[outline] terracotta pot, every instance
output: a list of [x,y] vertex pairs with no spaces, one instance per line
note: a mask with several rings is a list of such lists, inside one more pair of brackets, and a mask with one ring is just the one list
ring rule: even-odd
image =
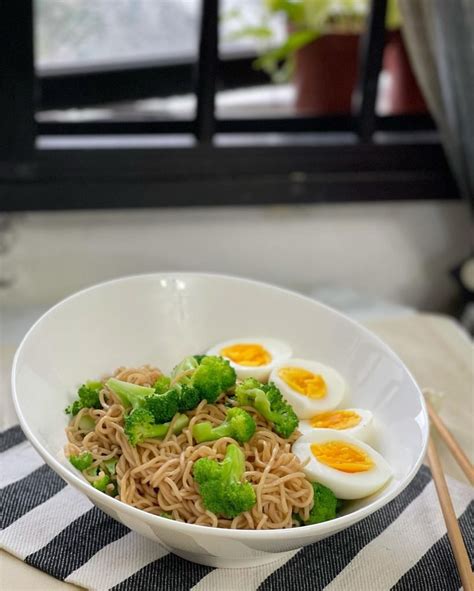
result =
[[[358,77],[358,56],[359,34],[328,34],[320,37],[297,52],[294,77],[296,89],[296,110],[301,115],[317,115],[351,113],[351,96]],[[427,107],[413,73],[400,31],[387,32],[383,63],[383,68],[391,75],[391,84],[384,101],[390,114],[427,112]]]
[[390,73],[391,77],[391,88],[389,93],[387,93],[387,106],[391,114],[408,113],[420,113],[427,112],[427,107],[411,67],[407,52],[400,31],[393,31],[387,34],[383,63],[384,69]]
[[315,115],[349,113],[351,109],[351,95],[357,79],[358,67],[358,56],[359,34],[328,34],[320,37],[300,50],[296,54],[294,80],[296,87],[296,108],[299,114]]

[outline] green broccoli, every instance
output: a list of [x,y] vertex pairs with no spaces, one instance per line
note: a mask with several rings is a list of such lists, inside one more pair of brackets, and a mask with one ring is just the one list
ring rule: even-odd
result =
[[[126,417],[124,430],[130,442],[134,446],[142,442],[146,439],[153,438],[164,438],[167,434],[170,423],[157,424],[154,420],[153,414],[145,408],[137,408],[131,412],[131,414]],[[173,433],[178,434],[186,427],[189,422],[189,418],[185,415],[179,415],[174,424]]]
[[101,465],[101,467],[102,465],[105,471],[105,472],[111,476],[114,476],[116,472],[116,467],[118,460],[117,458],[110,458],[112,459],[104,460]]
[[197,407],[201,400],[201,396],[197,389],[191,386],[186,384],[177,383],[172,387],[178,394],[178,411],[181,412],[192,410]]
[[146,398],[156,394],[154,388],[143,386],[128,382],[119,380],[115,378],[110,378],[106,383],[107,387],[118,396],[122,404],[126,407],[131,407],[134,409],[138,408],[144,405]]
[[201,400],[201,398],[198,391],[191,386],[177,382],[171,384],[171,378],[166,376],[162,376],[155,382],[154,387],[156,393],[162,395],[166,394],[171,390],[177,393],[177,403],[178,401],[177,410],[179,412],[183,412],[194,409],[198,405]]
[[216,440],[222,437],[230,437],[241,443],[249,441],[254,434],[256,429],[256,423],[250,414],[241,408],[236,407],[230,409],[227,413],[225,421],[220,425],[215,427],[208,421],[195,424],[192,431],[194,439],[199,443],[206,441]]
[[182,361],[173,371],[171,377],[173,383],[184,385],[191,387],[196,390],[201,400],[205,399],[210,403],[215,402],[220,395],[234,386],[236,382],[236,375],[234,370],[225,358],[214,356],[196,356],[189,356]]
[[107,486],[111,483],[111,479],[110,478],[107,474],[103,473],[102,472],[103,475],[96,479],[92,482],[93,487],[102,492],[107,492],[106,490]]
[[170,421],[178,411],[179,393],[175,390],[168,390],[162,394],[158,394],[145,398],[144,407],[152,413],[156,423],[164,423]]
[[[135,409],[143,407],[150,411],[154,417],[154,422],[159,423],[164,423],[171,420],[178,411],[178,393],[174,390],[169,389],[161,393],[157,394],[154,388],[139,385],[110,378],[106,384],[120,399],[123,405]],[[164,381],[159,383],[159,387],[163,386]]]
[[194,478],[199,485],[199,489],[204,505],[209,511],[227,518],[233,518],[242,513],[251,509],[256,502],[255,492],[250,482],[241,482],[245,469],[245,459],[242,451],[235,443],[227,446],[225,457],[222,462],[207,458],[201,458],[194,463],[193,470]]
[[110,494],[114,491],[107,490],[107,487],[112,481],[109,475],[105,473],[102,467],[96,466],[91,468],[86,471],[86,474],[93,479],[91,483],[93,487],[102,492]]
[[299,424],[298,418],[293,409],[283,398],[277,387],[272,383],[266,384],[262,384],[253,378],[248,378],[236,387],[235,395],[239,406],[253,406],[263,417],[274,425],[275,432],[285,438],[290,437]]
[[187,356],[178,364],[174,368],[171,373],[171,378],[172,382],[178,381],[186,375],[192,374],[199,365],[201,361],[194,356]]
[[69,458],[70,463],[77,469],[81,471],[88,469],[91,465],[93,461],[93,455],[89,452],[83,452],[78,455],[70,455]]
[[336,517],[338,506],[338,500],[332,491],[328,488],[317,482],[313,482],[312,484],[314,491],[314,498],[313,505],[308,518],[304,523],[299,517],[298,520],[304,525],[310,525],[330,520]]
[[170,388],[171,379],[168,377],[164,375],[162,375],[157,379],[153,385],[153,387],[155,391],[155,393],[159,394],[163,394],[169,390]]
[[101,405],[99,395],[100,391],[103,387],[103,383],[96,381],[88,381],[79,388],[77,392],[78,398],[70,405],[65,410],[66,414],[70,414],[74,416],[83,408],[101,408]]
[[78,428],[86,432],[90,432],[95,430],[96,422],[92,417],[86,414],[79,419]]

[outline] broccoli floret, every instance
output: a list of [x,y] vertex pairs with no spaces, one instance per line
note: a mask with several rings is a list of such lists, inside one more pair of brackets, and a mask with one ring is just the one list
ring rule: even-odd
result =
[[104,468],[104,463],[99,466],[95,466],[88,469],[85,472],[87,476],[93,479],[91,483],[94,488],[111,496],[116,496],[117,492],[117,484],[115,480],[107,472]]
[[174,367],[173,371],[171,372],[171,376],[172,382],[178,382],[187,377],[191,375],[194,371],[200,365],[200,361],[197,360],[195,356],[188,356],[183,359],[178,365]]
[[[178,411],[178,405],[179,393],[173,389],[162,390],[167,382],[160,377],[153,388],[122,381],[112,378],[108,380],[106,385],[119,397],[124,406],[129,407],[133,409],[144,408],[150,411],[154,417],[154,422],[159,423],[164,423],[170,421]],[[155,392],[157,387],[160,393]]]
[[192,377],[193,385],[201,395],[202,399],[206,399],[209,403],[213,403],[221,394],[235,385],[236,381],[236,374],[234,369],[230,366],[229,361],[221,357],[211,356],[205,356],[202,360]]
[[330,520],[336,517],[338,506],[338,500],[332,491],[328,488],[317,482],[313,482],[312,484],[314,491],[314,497],[313,506],[310,512],[309,519],[303,522],[300,518],[303,525],[310,525]]
[[65,410],[66,414],[70,414],[74,416],[83,408],[101,408],[101,405],[99,397],[99,393],[103,386],[102,382],[94,381],[88,381],[79,388],[77,392],[78,398],[70,405]]
[[107,485],[111,483],[111,479],[109,475],[105,473],[102,467],[95,466],[86,471],[86,474],[90,477],[94,478],[91,483],[93,487],[102,492],[109,494],[110,491],[106,490]]
[[157,394],[166,394],[171,390],[177,393],[177,412],[183,412],[194,409],[198,405],[201,400],[199,393],[196,389],[191,386],[177,382],[172,385],[171,382],[171,378],[166,376],[162,376],[154,383],[154,389]]
[[102,474],[104,475],[100,477],[92,482],[93,487],[102,492],[106,492],[106,488],[109,483],[111,482],[110,477],[106,474]]
[[[126,417],[124,430],[130,442],[134,446],[148,438],[164,438],[168,431],[171,422],[160,424],[155,423],[153,414],[145,408],[137,408],[131,412],[131,414]],[[186,427],[189,422],[189,418],[185,415],[179,415],[174,424],[173,433],[178,434]]]
[[110,378],[106,383],[107,387],[118,396],[120,400],[125,407],[131,407],[134,409],[138,408],[144,405],[146,398],[155,394],[154,388],[139,385],[132,383],[119,380],[115,378]]
[[86,432],[90,432],[94,430],[96,425],[96,423],[94,419],[90,416],[86,414],[80,418],[78,425],[80,429]]
[[241,482],[245,469],[245,461],[243,452],[237,445],[231,444],[227,447],[224,459],[221,463],[209,458],[201,458],[194,463],[193,470],[194,478],[199,485],[200,492],[204,505],[209,511],[227,518],[233,518],[242,513],[251,509],[256,502],[255,492],[250,482]]
[[109,476],[114,476],[116,472],[116,467],[118,460],[117,458],[112,458],[108,460],[104,460],[101,465],[103,467],[107,474],[111,475]]
[[93,461],[93,455],[89,452],[83,452],[78,455],[70,455],[69,460],[72,465],[79,470],[82,471],[90,467]]
[[178,383],[174,385],[174,389],[178,392],[178,411],[181,412],[192,410],[197,407],[201,399],[200,393],[194,387],[184,384]]
[[201,400],[206,399],[209,403],[213,403],[221,394],[235,385],[236,379],[235,371],[225,358],[214,356],[204,356],[198,361],[195,356],[189,356],[182,361],[172,372],[172,382],[188,386],[194,388],[197,392]]
[[157,394],[145,398],[144,404],[144,408],[148,409],[153,415],[156,423],[164,423],[171,420],[178,411],[178,405],[179,395],[176,390],[168,390],[161,394]]
[[256,429],[256,423],[250,414],[241,408],[236,407],[230,409],[227,413],[225,421],[220,425],[215,427],[208,421],[195,424],[192,431],[194,439],[199,443],[206,441],[216,440],[222,437],[230,437],[241,443],[249,441],[254,434]]
[[163,394],[169,390],[170,388],[171,379],[165,375],[161,375],[155,382],[153,386],[154,389],[157,394]]
[[253,406],[263,417],[274,425],[275,432],[285,438],[289,438],[299,424],[298,418],[293,409],[283,398],[277,387],[272,383],[266,384],[262,384],[253,378],[249,378],[237,386],[235,394],[237,401],[240,406]]
[[[156,393],[160,395],[168,395],[171,390],[177,393],[177,412],[184,412],[196,408],[200,401],[205,399],[209,402],[214,402],[221,393],[235,385],[236,376],[233,368],[229,365],[228,361],[218,357],[198,356],[188,356],[179,364],[173,370],[170,377],[162,376],[155,382],[154,387]],[[146,405],[155,415],[156,422],[170,419],[159,419],[160,414],[156,411],[154,406],[150,402],[151,406]],[[160,400],[155,403],[160,404]],[[170,396],[174,398],[174,394]]]

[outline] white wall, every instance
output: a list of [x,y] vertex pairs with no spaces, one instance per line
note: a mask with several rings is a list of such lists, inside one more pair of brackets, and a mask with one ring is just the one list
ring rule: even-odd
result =
[[446,272],[469,250],[469,213],[466,205],[459,202],[412,202],[407,203],[236,208],[209,208],[106,212],[43,213],[14,216],[10,250],[0,256],[1,275],[13,275],[12,286],[0,289],[4,311],[16,306],[49,304],[82,287],[120,275],[160,270],[203,270],[247,276],[307,291],[319,285],[347,286],[401,303],[426,309],[442,309],[456,291]]

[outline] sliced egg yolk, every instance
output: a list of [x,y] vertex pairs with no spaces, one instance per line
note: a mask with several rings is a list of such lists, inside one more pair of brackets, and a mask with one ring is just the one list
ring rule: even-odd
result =
[[348,473],[355,473],[368,471],[375,466],[374,462],[366,452],[360,448],[344,441],[330,441],[320,444],[314,442],[311,446],[311,452],[318,461],[334,469]]
[[354,411],[348,410],[337,410],[317,414],[310,419],[310,423],[313,428],[327,428],[339,430],[349,429],[358,425],[361,421],[361,416]]
[[326,383],[321,375],[312,372],[300,367],[283,367],[278,372],[279,377],[290,387],[297,392],[311,399],[321,399],[325,397],[327,393],[327,388]]
[[270,354],[261,344],[247,343],[240,343],[231,345],[220,350],[220,355],[229,359],[238,365],[256,367],[263,366],[268,364],[273,360]]

